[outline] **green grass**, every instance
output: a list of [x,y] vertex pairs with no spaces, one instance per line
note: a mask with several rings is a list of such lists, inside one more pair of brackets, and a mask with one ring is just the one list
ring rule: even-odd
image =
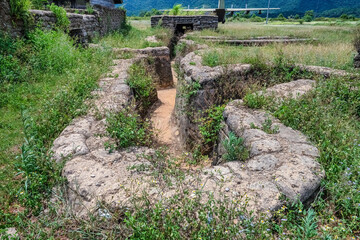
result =
[[[259,55],[267,61],[271,62],[277,54],[281,51],[287,61],[310,65],[315,65],[341,69],[354,72],[353,65],[353,59],[356,53],[353,44],[353,33],[356,27],[350,26],[343,27],[333,26],[295,25],[288,25],[284,26],[257,24],[259,23],[229,23],[225,25],[221,25],[217,31],[204,30],[189,37],[199,42],[208,44],[210,46],[209,50],[205,55],[206,59],[218,60],[214,62],[205,61],[205,65],[212,66],[246,62],[246,60],[252,56]],[[273,44],[261,47],[228,46],[223,44],[206,42],[207,41],[197,38],[197,36],[225,36],[237,39],[248,39],[253,37],[268,36],[288,36],[292,37],[316,39],[316,41],[307,43],[287,44]]]
[[[112,214],[110,219],[105,219],[93,214],[89,219],[79,219],[74,217],[63,201],[66,197],[62,191],[57,192],[58,200],[54,203],[45,202],[52,187],[64,182],[59,177],[61,166],[53,164],[47,152],[53,140],[73,118],[86,112],[87,108],[83,102],[97,86],[96,82],[111,64],[112,56],[108,50],[75,48],[67,36],[59,32],[34,32],[27,40],[15,42],[0,36],[0,82],[0,115],[0,197],[1,207],[0,216],[1,228],[15,226],[27,239],[49,239],[53,238],[90,239],[108,238],[113,239],[280,239],[359,239],[360,225],[360,89],[359,79],[333,78],[318,81],[317,87],[311,92],[295,100],[287,100],[278,104],[273,101],[249,93],[245,98],[247,105],[256,108],[265,108],[285,124],[306,134],[321,151],[320,161],[326,172],[326,177],[322,182],[319,195],[309,207],[299,203],[288,203],[276,212],[273,218],[252,218],[246,208],[246,199],[241,197],[235,202],[224,197],[216,201],[211,194],[206,196],[184,184],[184,173],[180,167],[181,161],[170,157],[159,149],[153,157],[149,156],[151,175],[157,182],[175,186],[176,192],[175,196],[152,204],[146,195],[130,200],[130,208],[113,210],[108,206]],[[328,65],[350,70],[345,49],[351,54],[351,28],[346,27],[292,26],[287,27],[230,24],[222,26],[219,32],[201,32],[205,35],[216,34],[236,35],[240,37],[271,35],[289,35],[319,37],[321,41],[315,44],[305,45],[271,46],[259,48],[245,48],[210,45],[219,48],[208,60],[209,65],[226,64],[244,60],[255,65],[260,78],[266,75],[273,81],[288,81],[298,76],[305,76],[298,73],[296,69],[287,69],[287,63],[298,63],[309,57],[309,63]],[[105,46],[127,47],[145,47],[144,37],[164,30],[137,27],[125,32],[112,34],[98,41]],[[199,122],[204,143],[213,143],[221,126],[223,107],[215,107]],[[149,79],[143,67],[134,65],[131,74],[141,96],[146,96]],[[235,149],[241,142],[238,138],[227,144],[234,160],[244,149]],[[267,59],[273,61],[277,67],[273,69],[261,68]],[[45,205],[49,206],[49,213],[34,217]],[[199,87],[193,86],[184,93],[190,98]],[[269,120],[265,126],[270,132],[275,133],[272,124]],[[132,128],[138,124],[130,119]],[[114,126],[114,130],[119,130],[119,126]],[[21,171],[21,176],[14,175]],[[335,58],[337,50],[339,59]]]
[[[117,32],[109,34],[109,35],[97,40],[97,43],[106,46],[117,48],[130,48],[139,49],[149,47],[153,47],[168,46],[172,37],[169,29],[160,28],[151,28],[145,24],[136,24],[135,22],[134,26],[129,26],[121,32]],[[150,36],[156,36],[158,43],[149,42],[144,39]]]
[[[50,166],[52,161],[49,160],[46,151],[51,145],[53,140],[66,126],[73,118],[85,112],[84,99],[90,97],[90,92],[97,87],[97,80],[111,64],[111,55],[109,51],[101,50],[76,48],[68,36],[60,32],[44,32],[36,30],[29,35],[29,40],[21,43],[8,43],[15,46],[12,53],[13,61],[19,63],[20,68],[15,68],[11,65],[6,65],[6,76],[16,76],[10,78],[4,77],[0,90],[1,96],[6,96],[6,100],[2,102],[0,110],[0,136],[1,140],[0,145],[0,200],[1,204],[0,223],[6,224],[17,215],[10,215],[19,209],[19,203],[36,211],[42,208],[42,198],[48,196],[48,191],[54,183],[55,165]],[[20,150],[24,142],[24,137],[29,142],[23,146],[29,151],[24,151],[21,157]],[[30,150],[39,157],[31,160]],[[27,74],[12,74],[18,73],[19,69]],[[25,126],[23,122],[22,112],[26,113],[24,116]],[[7,56],[8,52],[2,51],[3,56]],[[2,42],[7,37],[1,36]],[[27,183],[27,189],[23,188]]]

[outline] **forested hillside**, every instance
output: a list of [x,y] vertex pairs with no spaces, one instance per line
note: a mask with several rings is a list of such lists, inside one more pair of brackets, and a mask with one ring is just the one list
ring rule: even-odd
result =
[[[299,13],[304,12],[308,10],[313,10],[318,13],[324,12],[324,11],[337,8],[349,8],[360,7],[360,0],[279,0],[277,1],[272,1],[271,7],[280,7],[282,12],[295,13]],[[216,7],[218,3],[218,0],[125,0],[123,5],[128,11],[128,15],[138,14],[140,11],[147,10],[151,10],[152,8],[161,9],[165,9],[173,7],[174,4],[182,4],[187,7],[189,4],[191,8],[212,7]],[[230,8],[232,4],[235,7],[245,7],[246,2],[249,7],[266,7],[268,2],[267,0],[226,0],[226,6]]]

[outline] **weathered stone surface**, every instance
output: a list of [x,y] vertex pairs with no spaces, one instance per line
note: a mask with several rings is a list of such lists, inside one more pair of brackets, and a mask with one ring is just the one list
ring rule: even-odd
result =
[[295,66],[298,66],[301,70],[311,72],[316,74],[321,75],[328,78],[328,77],[333,76],[338,76],[342,77],[347,76],[352,76],[351,74],[343,70],[334,69],[326,67],[317,66],[313,66],[307,65],[298,64]]
[[360,68],[360,52],[354,59],[354,67],[356,68]]
[[159,43],[159,42],[156,37],[157,36],[149,36],[144,39],[148,42],[155,43]]
[[[250,200],[250,208],[256,209],[271,210],[278,208],[283,204],[279,197],[283,194],[290,199],[305,201],[319,188],[321,179],[324,177],[324,172],[320,165],[315,159],[319,156],[319,152],[306,138],[302,133],[291,129],[283,125],[277,120],[260,110],[252,110],[243,105],[242,101],[237,100],[228,104],[224,112],[224,127],[219,136],[217,151],[217,159],[214,163],[229,167],[235,175],[234,181],[240,182],[240,184],[234,184],[229,188],[241,193],[246,193]],[[222,158],[226,151],[222,143],[228,138],[229,132],[233,132],[237,136],[244,138],[244,144],[249,150],[250,158],[243,162],[232,162],[224,163]],[[279,132],[272,134],[266,133],[261,128],[267,118],[272,120],[272,128],[278,126]],[[251,129],[255,126],[260,129]]]
[[0,25],[0,31],[7,32],[10,36],[14,37],[18,37],[22,35],[23,33],[24,22],[19,19],[17,19],[10,14],[10,5],[8,0],[4,0],[0,1],[0,20],[1,18]]
[[[194,119],[201,117],[201,112],[213,105],[218,105],[223,104],[226,99],[235,99],[240,98],[244,91],[251,83],[248,79],[249,72],[251,71],[251,65],[247,64],[237,64],[226,66],[227,67],[222,66],[210,67],[202,65],[202,59],[201,55],[204,51],[200,50],[198,55],[192,52],[183,57],[180,62],[180,69],[184,75],[184,79],[179,79],[177,87],[178,96],[176,100],[175,117],[180,127],[180,138],[189,148],[194,139],[199,137],[197,133],[197,124]],[[189,96],[183,89],[192,89],[195,85],[198,88]],[[187,139],[189,144],[185,143]]]
[[[201,191],[203,202],[207,200],[207,194],[212,193],[217,200],[223,195],[228,196],[230,200],[238,201],[242,196],[248,200],[248,210],[253,210],[257,213],[269,210],[276,210],[282,206],[283,202],[280,198],[283,194],[293,200],[298,199],[305,201],[316,191],[324,174],[323,170],[316,160],[319,154],[318,150],[299,132],[285,126],[264,112],[251,110],[243,106],[241,100],[236,100],[227,105],[224,115],[225,119],[224,126],[219,135],[217,166],[210,167],[197,171],[187,171],[181,184],[191,191]],[[146,56],[145,52],[158,54],[151,49],[145,49],[133,59],[126,60],[120,59],[116,60],[112,73],[99,81],[100,87],[94,94],[98,97],[95,102],[96,111],[91,111],[87,116],[76,119],[68,126],[54,143],[53,151],[59,156],[70,154],[63,171],[63,175],[68,181],[69,204],[78,216],[86,216],[88,211],[92,212],[100,210],[99,202],[111,207],[122,208],[130,206],[130,199],[145,193],[151,202],[156,202],[173,196],[177,190],[177,186],[158,183],[152,171],[159,162],[154,163],[147,157],[154,155],[154,150],[138,147],[110,153],[104,149],[104,142],[113,140],[102,136],[106,130],[106,117],[102,113],[119,111],[130,103],[132,99],[132,93],[126,84],[127,72],[131,64]],[[185,73],[184,84],[190,84],[199,81],[201,88],[190,100],[195,102],[201,110],[201,104],[210,104],[216,102],[207,96],[207,92],[214,94],[224,94],[218,92],[220,79],[228,74],[235,77],[242,85],[247,80],[246,76],[251,69],[250,65],[233,65],[226,68],[221,67],[211,68],[202,66],[200,58],[193,54],[189,54],[181,60],[181,68]],[[222,159],[225,150],[221,142],[227,138],[230,131],[234,132],[237,136],[242,136],[250,152],[250,159],[243,162],[237,161],[224,163]],[[278,86],[273,88],[274,95],[294,97],[298,96],[285,91],[297,91],[302,94],[307,91],[306,84],[301,87],[296,83],[290,86]],[[279,132],[273,134],[269,134],[262,130],[262,125],[268,117],[272,118],[273,126],[278,126]],[[187,136],[191,136],[193,128],[185,128],[192,124],[188,118],[184,117],[178,122],[184,121],[181,127]],[[179,97],[178,103],[180,107],[189,103],[185,97]],[[229,82],[235,78],[224,78]],[[258,129],[251,129],[255,125]],[[194,61],[195,65],[189,63]]]
[[155,16],[151,17],[151,26],[154,27],[158,26],[160,23],[162,27],[164,27],[169,28],[179,32],[184,32],[182,28],[182,27],[186,27],[190,29],[191,30],[199,31],[205,29],[217,29],[218,25],[218,17],[216,16],[197,15],[191,16],[176,16],[162,15],[160,16]]
[[[93,14],[86,14],[66,13],[70,21],[69,32],[71,36],[77,38],[79,43],[85,44],[89,42],[95,35],[97,33],[102,36],[109,32],[120,29],[125,22],[126,14],[124,10],[115,8],[110,8],[94,4],[94,10],[95,10]],[[22,20],[16,19],[10,15],[9,0],[4,0],[0,2],[0,19],[2,20],[0,24],[0,30],[7,32],[12,36],[22,36],[24,31],[24,24]],[[29,10],[34,19],[34,26],[39,26],[45,29],[52,29],[55,25],[57,20],[55,15],[52,11],[33,10]]]
[[303,79],[302,79],[290,82],[276,85],[272,87],[268,88],[267,88],[265,92],[260,92],[260,94],[262,94],[266,96],[276,96],[276,99],[280,99],[281,100],[287,98],[293,98],[295,99],[303,95],[313,89],[316,83],[317,82],[313,80]]

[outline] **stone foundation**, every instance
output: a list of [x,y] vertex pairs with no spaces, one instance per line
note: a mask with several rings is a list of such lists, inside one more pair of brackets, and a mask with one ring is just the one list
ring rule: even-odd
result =
[[354,59],[354,67],[356,68],[360,68],[360,51],[359,49],[359,53]]
[[[97,34],[102,36],[109,32],[121,29],[125,22],[126,12],[121,9],[109,8],[98,5],[93,5],[95,10],[93,14],[85,14],[67,13],[67,17],[70,19],[69,34],[73,37],[77,37],[81,43],[86,43]],[[17,19],[10,15],[10,6],[8,0],[0,2],[0,18],[2,21],[0,24],[0,31],[4,31],[15,37],[15,36],[19,37],[23,35],[25,31],[23,20]],[[31,28],[38,25],[44,29],[51,29],[55,26],[57,19],[53,12],[40,10],[29,10],[34,19],[34,26],[28,26]]]
[[172,29],[176,32],[180,32],[183,33],[187,30],[192,30],[199,31],[205,29],[217,29],[218,25],[218,17],[216,16],[210,16],[198,15],[196,16],[153,16],[151,19],[151,26],[154,27],[161,25],[160,26]]

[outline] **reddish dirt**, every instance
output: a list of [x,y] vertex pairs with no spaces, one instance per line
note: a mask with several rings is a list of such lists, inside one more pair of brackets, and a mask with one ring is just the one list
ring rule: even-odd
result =
[[[158,131],[158,139],[159,143],[168,146],[170,150],[170,152],[175,153],[179,153],[180,147],[178,136],[178,130],[173,118],[173,114],[175,105],[176,93],[176,87],[168,89],[158,90],[158,98],[161,103],[157,109],[153,113],[151,117],[154,126]],[[174,85],[177,83],[176,75],[173,70]]]

